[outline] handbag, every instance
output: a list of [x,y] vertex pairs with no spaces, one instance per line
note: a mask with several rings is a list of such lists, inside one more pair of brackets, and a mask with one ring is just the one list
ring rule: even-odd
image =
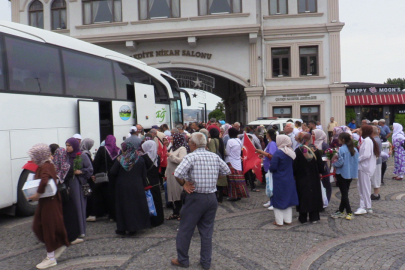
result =
[[95,174],[95,183],[98,184],[102,183],[109,182],[108,174],[107,163],[107,153],[106,148],[104,148],[105,150],[105,160],[106,172],[104,173],[99,173]]
[[329,207],[328,206],[329,202],[328,201],[326,193],[326,190],[323,185],[321,181],[322,200],[323,198],[323,208]]
[[69,198],[69,188],[67,188],[65,183],[60,183],[57,185],[57,189],[61,197],[63,203],[64,203],[68,202]]
[[150,190],[146,190],[145,193],[146,197],[149,210],[149,215],[152,216],[157,216],[157,214],[154,202],[153,197]]
[[269,171],[268,171],[265,176],[266,180],[266,194],[270,199],[273,195],[273,182],[272,173]]
[[92,192],[93,192],[88,183],[84,184],[82,186],[82,191],[84,196],[87,197],[91,196]]
[[224,159],[224,158],[221,154],[219,150],[219,145],[217,147],[217,141],[218,143],[219,144],[219,139],[218,142],[215,138],[214,140],[214,143],[216,150],[215,154],[216,153],[223,161]]

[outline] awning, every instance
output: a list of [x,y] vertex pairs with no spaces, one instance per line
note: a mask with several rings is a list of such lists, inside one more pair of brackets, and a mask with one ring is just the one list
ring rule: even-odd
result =
[[390,95],[360,95],[346,96],[346,106],[371,105],[390,105],[401,104],[405,104],[405,94],[392,94]]

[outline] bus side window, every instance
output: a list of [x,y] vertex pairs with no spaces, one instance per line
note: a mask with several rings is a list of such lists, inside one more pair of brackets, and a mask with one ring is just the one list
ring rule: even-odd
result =
[[59,50],[54,46],[42,44],[38,42],[6,36],[5,41],[8,65],[8,75],[10,83],[10,90],[15,91],[37,93],[56,94],[60,95],[63,94],[62,75],[59,54]]

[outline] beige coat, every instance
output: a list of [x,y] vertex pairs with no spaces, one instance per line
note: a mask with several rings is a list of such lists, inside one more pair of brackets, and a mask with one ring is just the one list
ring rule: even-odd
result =
[[183,191],[183,187],[178,183],[173,174],[177,167],[181,162],[183,158],[183,157],[187,155],[187,151],[185,147],[180,147],[180,148],[173,152],[172,150],[170,151],[171,155],[168,158],[168,162],[166,170],[165,175],[167,178],[167,190],[168,200],[169,202],[178,201],[181,199],[181,192]]

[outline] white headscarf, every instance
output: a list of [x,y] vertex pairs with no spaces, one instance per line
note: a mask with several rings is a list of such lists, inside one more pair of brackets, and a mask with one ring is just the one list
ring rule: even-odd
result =
[[313,132],[315,136],[315,140],[314,145],[315,145],[317,149],[322,150],[322,145],[323,143],[327,143],[327,137],[326,133],[322,130],[318,129],[315,129],[311,132]]
[[146,141],[142,144],[142,148],[145,154],[147,154],[152,161],[153,161],[155,166],[157,167],[158,166],[157,151],[157,146],[155,142],[151,140],[147,141]]
[[296,154],[295,153],[291,147],[292,146],[292,142],[290,138],[286,135],[278,135],[276,138],[276,142],[278,149],[279,149],[289,156],[294,160],[296,158]]
[[403,126],[401,124],[397,123],[393,123],[393,134],[392,138],[393,142],[398,139],[405,140],[405,136],[403,130]]

